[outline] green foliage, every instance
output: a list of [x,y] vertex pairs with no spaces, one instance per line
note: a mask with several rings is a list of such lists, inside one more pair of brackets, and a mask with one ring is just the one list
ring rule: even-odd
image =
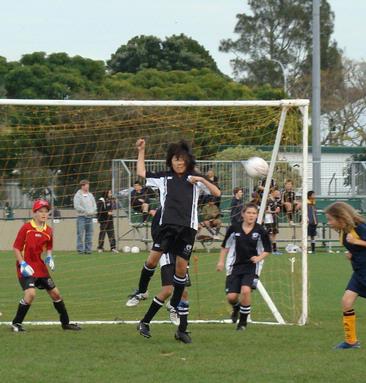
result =
[[251,146],[250,147],[244,146],[237,146],[233,147],[227,148],[217,153],[215,157],[216,161],[217,160],[242,161],[255,156],[260,157],[266,160],[270,160],[271,156],[271,152],[266,152]]
[[[283,74],[281,68],[277,62],[271,60],[278,60],[286,67],[291,79],[299,78],[310,71],[311,67],[312,47],[312,0],[247,0],[251,11],[247,14],[237,14],[237,22],[234,31],[238,36],[236,40],[228,39],[221,40],[220,51],[235,53],[236,57],[232,62],[235,74],[239,77],[243,77],[246,82],[252,84],[269,84],[280,88],[283,84]],[[331,39],[334,28],[334,15],[327,0],[322,0],[320,14],[321,36],[321,70],[335,70],[339,76],[342,68],[341,53],[335,41]]]
[[90,97],[98,93],[101,83],[105,77],[105,67],[103,62],[84,58],[80,56],[70,57],[65,53],[55,53],[48,56],[43,52],[35,52],[23,56],[17,65],[6,72],[4,83],[8,98],[27,98],[50,99],[65,99],[82,92],[87,92]]
[[145,69],[155,69],[165,71],[180,70],[187,71],[194,69],[208,68],[214,71],[218,72],[217,65],[207,50],[195,40],[182,34],[169,36],[163,41],[157,37],[144,35],[136,36],[128,41],[127,44],[120,46],[107,63],[110,70],[114,73],[122,72],[135,73]]

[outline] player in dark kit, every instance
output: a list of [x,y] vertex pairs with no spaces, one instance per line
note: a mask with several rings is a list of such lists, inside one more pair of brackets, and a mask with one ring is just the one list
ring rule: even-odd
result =
[[[52,255],[52,245],[53,243],[52,230],[46,223],[50,208],[48,202],[43,200],[36,200],[33,205],[34,218],[29,222],[24,224],[19,231],[13,246],[15,255],[17,261],[16,265],[18,278],[21,286],[24,291],[24,298],[20,301],[16,315],[12,322],[11,328],[15,332],[22,332],[26,330],[22,327],[22,323],[36,295],[36,288],[46,290],[53,302],[55,308],[59,314],[62,327],[65,330],[78,330],[82,329],[78,325],[69,323],[69,317],[63,299],[49,274],[46,264],[53,271],[55,267],[54,261]],[[43,262],[42,255],[45,251],[48,254]]]
[[364,218],[351,206],[343,202],[337,202],[324,209],[329,225],[340,233],[340,242],[348,251],[345,256],[350,260],[352,266],[353,272],[342,298],[343,318],[343,324],[345,337],[345,341],[338,344],[335,349],[349,349],[360,348],[360,344],[357,339],[356,330],[356,315],[353,306],[358,297],[366,298],[366,224]]
[[[151,338],[150,327],[150,322],[161,308],[166,300],[171,296],[173,289],[174,278],[176,258],[173,254],[168,253],[162,255],[159,262],[161,269],[161,281],[162,289],[154,298],[148,310],[138,325],[137,329],[141,335],[147,338]],[[183,342],[184,343],[191,343],[192,341],[187,331],[189,310],[188,293],[187,289],[185,289],[181,300],[178,306],[178,316],[176,311],[168,302],[167,307],[169,312],[171,322],[178,326],[178,328],[175,334],[175,339]],[[151,234],[154,241],[159,231],[159,222],[161,218],[161,209],[158,209],[152,222]],[[188,278],[186,286],[190,286],[190,280],[187,270],[187,276]]]
[[159,188],[162,212],[156,237],[148,258],[141,272],[138,289],[128,299],[126,306],[136,306],[140,300],[145,299],[149,282],[163,253],[171,253],[176,255],[176,263],[174,279],[174,290],[170,303],[175,310],[181,299],[187,280],[186,271],[193,247],[198,225],[198,201],[200,193],[211,194],[218,197],[222,194],[216,186],[194,171],[195,160],[187,143],[183,141],[169,145],[166,159],[167,171],[156,173],[145,171],[145,139],[139,139],[136,144],[138,150],[137,173],[139,177],[146,178],[146,186]]
[[240,331],[246,329],[248,316],[251,311],[251,291],[256,288],[258,278],[260,263],[271,251],[271,245],[267,231],[260,225],[256,223],[258,216],[258,208],[255,204],[249,203],[243,209],[242,214],[243,222],[229,227],[222,245],[219,261],[217,265],[217,271],[222,271],[224,268],[226,255],[226,289],[227,299],[232,307],[231,319],[235,324],[239,317],[239,322],[236,329]]

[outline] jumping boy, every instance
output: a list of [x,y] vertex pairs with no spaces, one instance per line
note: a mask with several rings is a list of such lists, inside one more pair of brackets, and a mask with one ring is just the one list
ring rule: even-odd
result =
[[[46,290],[53,302],[55,308],[59,315],[61,324],[64,330],[72,330],[77,331],[82,329],[78,325],[69,323],[69,317],[63,300],[58,289],[50,276],[46,264],[53,272],[55,268],[55,264],[52,255],[52,245],[53,243],[52,230],[46,223],[49,213],[50,207],[47,201],[43,200],[36,200],[33,205],[34,219],[26,223],[20,228],[13,246],[16,260],[16,266],[19,282],[24,292],[24,296],[19,303],[17,312],[12,322],[11,328],[13,332],[22,332],[26,330],[22,327],[22,323],[36,295],[36,288]],[[43,262],[42,255],[45,251],[48,254]]]
[[156,173],[145,171],[145,139],[139,139],[136,144],[138,152],[137,171],[138,176],[146,179],[146,186],[157,187],[160,192],[160,200],[162,211],[157,234],[148,258],[143,267],[140,277],[138,288],[128,299],[126,306],[134,306],[146,297],[147,288],[162,254],[167,253],[172,253],[176,255],[175,273],[173,281],[174,289],[170,304],[176,310],[182,296],[187,280],[186,271],[193,247],[198,225],[198,201],[200,193],[211,194],[218,197],[222,194],[216,186],[194,171],[195,159],[187,143],[183,141],[169,145],[166,159],[167,171]]

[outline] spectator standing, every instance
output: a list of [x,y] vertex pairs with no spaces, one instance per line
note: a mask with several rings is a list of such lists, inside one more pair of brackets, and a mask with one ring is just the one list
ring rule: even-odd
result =
[[102,197],[98,199],[97,204],[97,215],[98,221],[100,225],[100,231],[98,241],[98,253],[102,253],[104,246],[104,239],[106,235],[108,235],[111,251],[115,253],[119,253],[116,247],[116,243],[114,229],[113,215],[113,211],[115,208],[115,202],[112,196],[112,190],[108,190],[104,192]]
[[79,254],[91,254],[92,250],[93,230],[93,219],[97,211],[95,199],[93,195],[89,190],[89,186],[90,184],[88,180],[81,180],[80,183],[80,189],[75,193],[73,203],[74,207],[77,212],[77,250]]
[[241,222],[241,213],[243,206],[243,191],[240,187],[235,187],[233,190],[233,197],[231,203],[230,219],[231,225]]

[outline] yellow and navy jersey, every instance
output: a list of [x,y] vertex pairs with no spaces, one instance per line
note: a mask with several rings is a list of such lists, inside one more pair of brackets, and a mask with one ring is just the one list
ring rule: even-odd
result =
[[[366,247],[349,243],[346,239],[348,233],[341,232],[341,242],[352,255],[351,261],[352,265],[354,271],[363,271],[366,275]],[[355,238],[361,240],[366,241],[366,223],[360,223],[349,233]]]

